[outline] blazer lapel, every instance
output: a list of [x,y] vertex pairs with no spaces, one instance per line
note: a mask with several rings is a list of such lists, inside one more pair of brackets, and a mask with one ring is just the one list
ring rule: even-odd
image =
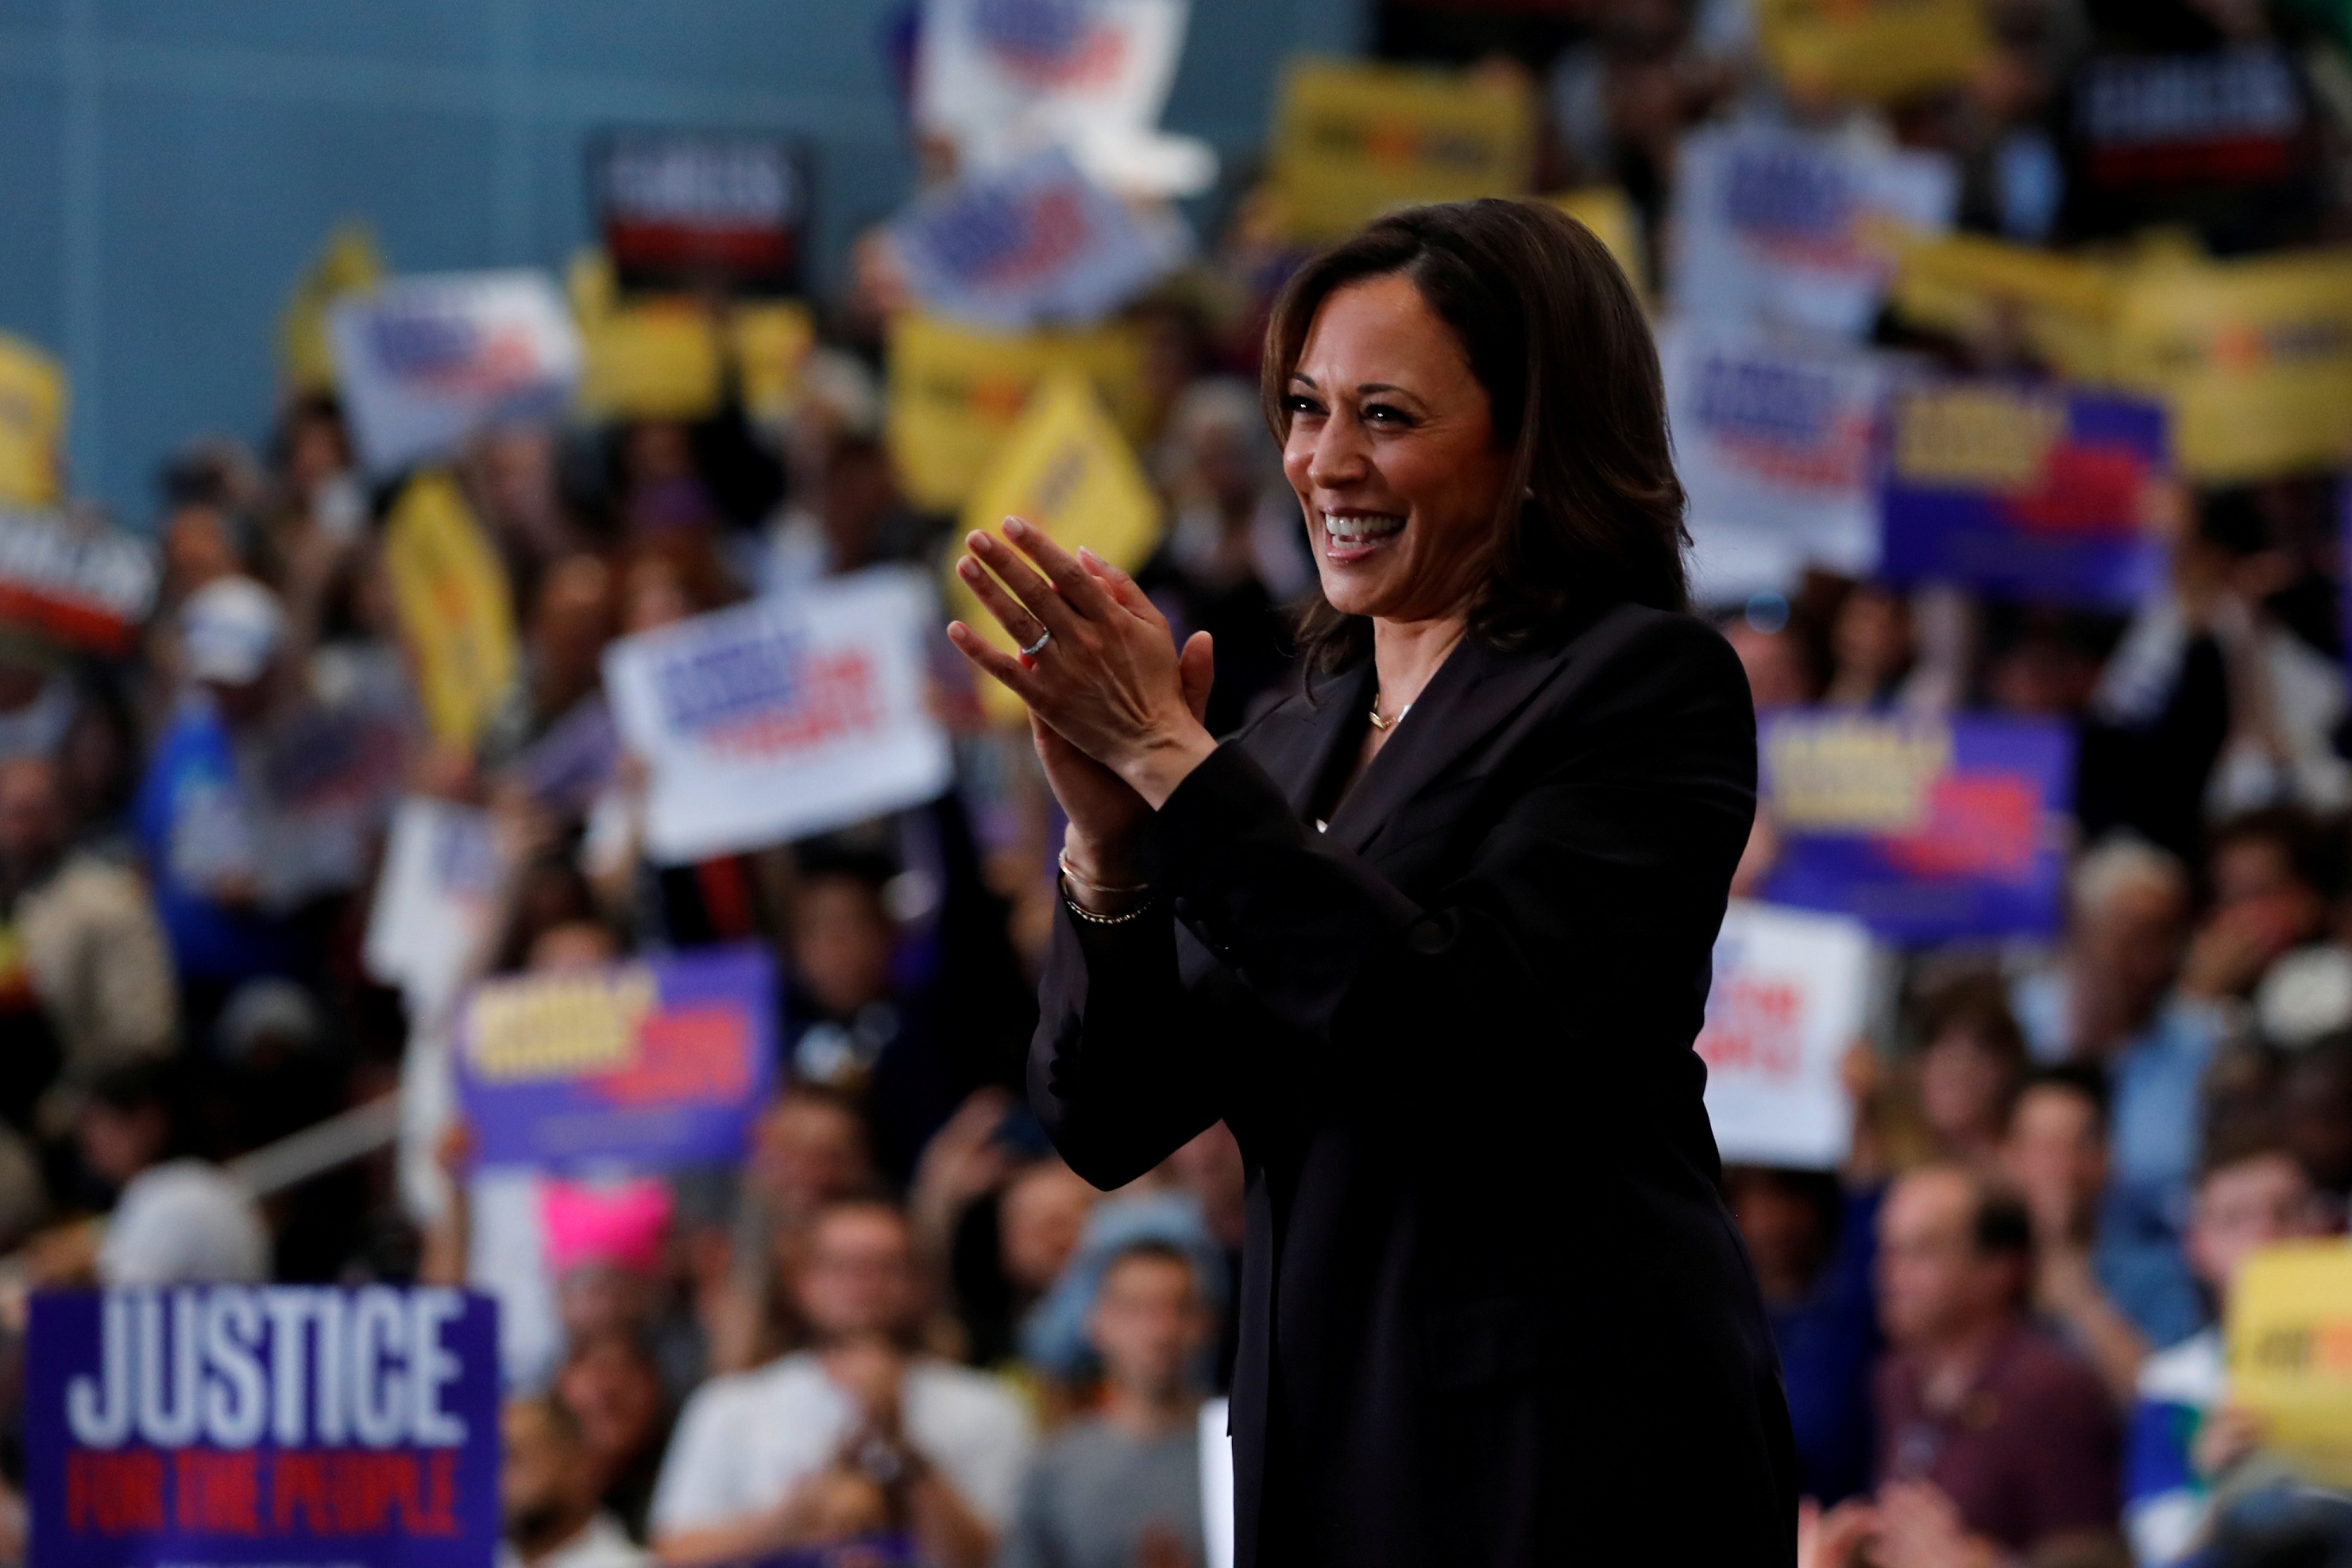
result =
[[1369,707],[1372,676],[1369,662],[1311,687],[1311,700],[1295,700],[1251,735],[1251,753],[1283,791],[1293,811],[1302,821],[1309,820],[1318,789],[1329,773],[1338,748],[1355,732],[1350,719]]
[[1329,834],[1361,853],[1401,810],[1468,750],[1518,711],[1561,666],[1559,648],[1502,653],[1465,636],[1340,803],[1329,822]]

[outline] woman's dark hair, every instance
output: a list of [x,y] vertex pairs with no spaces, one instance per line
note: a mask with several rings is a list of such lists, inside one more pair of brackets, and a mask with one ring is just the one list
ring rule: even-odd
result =
[[[1455,335],[1490,404],[1495,439],[1511,455],[1490,570],[1469,616],[1472,633],[1506,647],[1538,639],[1577,616],[1626,601],[1670,610],[1686,609],[1685,493],[1674,469],[1657,353],[1635,292],[1602,244],[1582,225],[1546,204],[1488,199],[1412,208],[1387,216],[1307,263],[1288,283],[1273,309],[1262,360],[1262,402],[1277,440],[1287,439],[1286,388],[1318,308],[1338,289],[1376,277],[1404,276]],[[1369,620],[1339,613],[1317,592],[1305,605],[1298,631],[1309,671],[1328,673],[1356,661],[1369,649]]]

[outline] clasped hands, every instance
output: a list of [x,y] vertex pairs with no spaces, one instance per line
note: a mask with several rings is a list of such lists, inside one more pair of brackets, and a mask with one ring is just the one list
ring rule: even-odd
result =
[[1008,518],[1001,540],[982,531],[970,533],[957,573],[1025,654],[999,650],[961,621],[949,626],[950,640],[971,663],[1024,700],[1049,784],[1070,820],[1069,854],[1083,876],[1109,886],[1134,881],[1133,849],[1143,822],[1217,744],[1202,721],[1211,684],[1212,647],[1207,633],[1194,633],[1179,652],[1165,619],[1128,574],[1085,549],[1073,555],[1021,518]]

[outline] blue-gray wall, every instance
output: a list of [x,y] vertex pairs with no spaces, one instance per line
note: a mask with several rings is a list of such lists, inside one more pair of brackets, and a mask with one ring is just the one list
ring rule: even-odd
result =
[[[820,147],[819,281],[830,282],[849,236],[903,200],[913,173],[883,43],[890,0],[0,0],[0,325],[58,353],[73,376],[70,463],[77,485],[138,526],[149,522],[154,464],[176,443],[206,430],[257,435],[274,395],[274,324],[290,283],[336,221],[363,217],[399,270],[562,263],[588,236],[582,147],[585,132],[606,124],[751,126],[811,136]],[[1243,155],[1258,145],[1278,62],[1291,50],[1348,51],[1361,44],[1363,0],[1193,0],[1190,40],[1166,122]]]

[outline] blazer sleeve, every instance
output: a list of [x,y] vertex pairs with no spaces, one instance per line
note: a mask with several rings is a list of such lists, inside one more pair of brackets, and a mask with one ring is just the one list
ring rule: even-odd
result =
[[[1664,616],[1616,647],[1549,731],[1528,740],[1535,767],[1472,849],[1464,870],[1423,903],[1405,895],[1365,858],[1300,823],[1275,782],[1241,749],[1227,742],[1180,784],[1147,828],[1143,862],[1165,897],[1150,919],[1103,931],[1118,942],[1072,946],[1054,968],[1088,1004],[1059,1053],[1041,1028],[1031,1086],[1067,1127],[1096,1115],[1161,1142],[1214,1104],[1213,1041],[1187,1016],[1173,962],[1172,922],[1179,921],[1286,1027],[1252,1037],[1320,1058],[1303,1063],[1423,1100],[1444,1078],[1488,1097],[1538,1071],[1528,1023],[1556,1021],[1571,1033],[1689,1041],[1704,1014],[1704,963],[1755,808],[1755,722],[1743,672],[1724,640],[1696,620]],[[1433,1075],[1421,1069],[1434,1041],[1477,1071]]]

